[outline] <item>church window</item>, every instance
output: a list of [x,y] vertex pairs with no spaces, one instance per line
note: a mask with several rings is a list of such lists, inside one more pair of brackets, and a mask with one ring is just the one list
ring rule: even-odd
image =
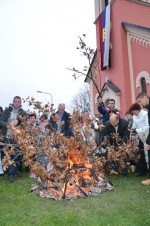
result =
[[141,92],[143,93],[147,93],[146,80],[143,76],[141,79]]

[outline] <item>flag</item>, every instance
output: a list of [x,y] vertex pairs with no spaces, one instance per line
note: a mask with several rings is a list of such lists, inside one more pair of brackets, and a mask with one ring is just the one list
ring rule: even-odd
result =
[[110,5],[109,3],[105,9],[104,9],[100,15],[99,19],[100,29],[100,41],[101,57],[101,70],[103,71],[107,69],[107,67],[110,67],[110,47],[109,49],[110,43]]

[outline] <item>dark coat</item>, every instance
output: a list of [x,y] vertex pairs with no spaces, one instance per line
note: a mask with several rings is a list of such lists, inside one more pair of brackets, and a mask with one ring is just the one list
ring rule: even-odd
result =
[[115,129],[110,123],[111,122],[106,123],[106,127],[102,132],[102,137],[103,137],[107,136],[109,144],[111,145],[115,145],[115,146],[119,144],[125,143],[129,140],[130,134],[129,130],[128,129],[128,121],[122,118],[119,118],[119,121],[117,133],[121,139],[121,142],[120,140],[118,144],[114,138],[113,139],[113,134],[116,134],[116,130]]
[[[61,118],[61,122],[62,120],[64,123],[61,127],[61,132],[65,135],[63,136],[67,136],[67,137],[73,134],[71,134],[70,118],[70,114],[67,112],[65,110]],[[57,114],[59,113],[57,112],[56,112]]]

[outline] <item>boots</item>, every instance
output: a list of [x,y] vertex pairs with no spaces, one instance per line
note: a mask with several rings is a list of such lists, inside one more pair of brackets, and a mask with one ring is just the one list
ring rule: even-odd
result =
[[150,185],[150,179],[149,179],[142,181],[142,184],[145,185]]

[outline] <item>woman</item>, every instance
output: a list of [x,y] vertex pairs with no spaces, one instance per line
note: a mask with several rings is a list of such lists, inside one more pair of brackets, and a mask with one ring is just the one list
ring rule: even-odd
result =
[[[136,131],[140,139],[139,146],[140,157],[138,161],[138,165],[139,175],[137,176],[143,176],[147,175],[147,168],[149,168],[148,161],[148,154],[146,149],[147,143],[146,145],[146,140],[148,136],[149,132],[149,127],[148,116],[147,111],[143,110],[139,104],[137,103],[133,103],[135,104],[132,104],[129,110],[129,111],[133,113],[133,118],[132,131]],[[147,162],[147,167],[146,165]]]

